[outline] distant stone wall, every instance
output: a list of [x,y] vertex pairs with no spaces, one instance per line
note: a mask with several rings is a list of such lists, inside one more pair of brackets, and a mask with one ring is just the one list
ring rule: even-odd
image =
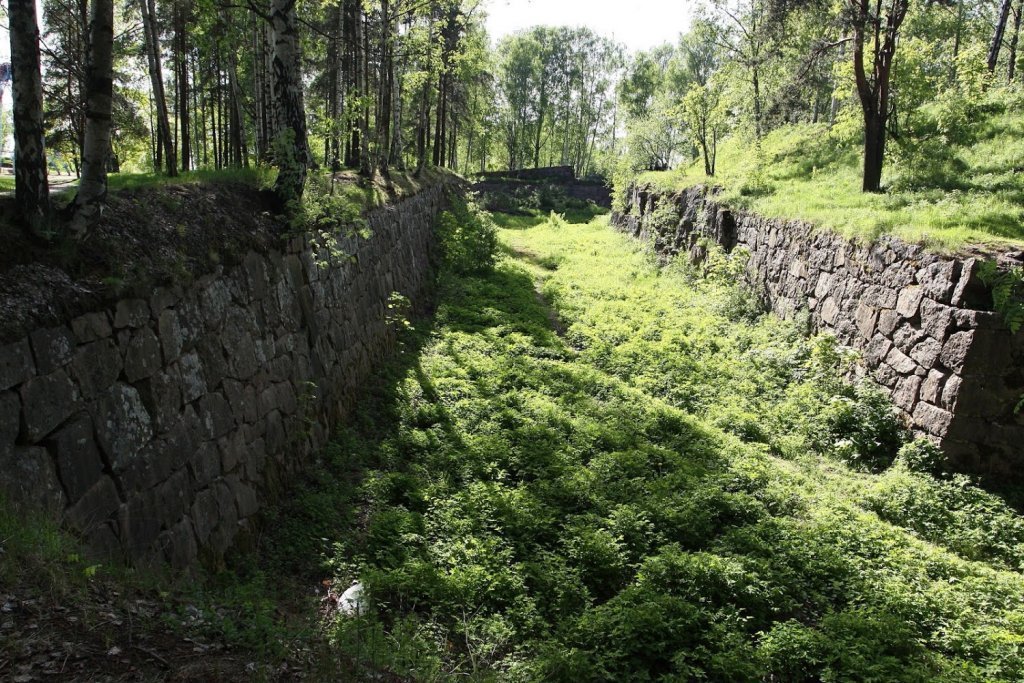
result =
[[325,443],[331,430],[351,406],[361,384],[394,347],[395,331],[385,318],[392,291],[420,301],[432,280],[433,221],[446,199],[443,185],[368,215],[371,238],[342,238],[341,257],[301,236],[266,254],[251,250],[238,266],[205,275],[185,288],[158,289],[145,298],[126,299],[0,347],[0,489],[9,497],[55,510],[99,554],[122,555],[136,562],[187,566],[202,554],[219,558],[248,529],[262,504]]
[[[573,166],[560,166],[512,171],[490,172],[480,175],[480,180],[472,186],[473,191],[478,192],[485,196],[499,194],[522,198],[527,194],[538,191],[545,186],[554,186],[562,189],[568,198],[592,202],[599,206],[611,208],[611,190],[603,178],[593,177],[577,179]],[[494,210],[500,207],[490,207]]]
[[[832,332],[840,342],[862,351],[863,369],[888,390],[913,429],[938,441],[954,464],[967,472],[1024,480],[1024,417],[1014,411],[1024,392],[1024,334],[1012,335],[989,308],[992,298],[977,276],[977,259],[941,256],[886,236],[871,245],[856,245],[840,236],[802,222],[762,218],[751,213],[730,211],[715,200],[715,190],[697,186],[668,196],[643,187],[633,187],[624,212],[613,215],[613,224],[626,233],[653,241],[656,251],[667,259],[682,254],[701,258],[701,238],[710,238],[728,250],[742,245],[751,253],[747,274],[775,313],[788,318],[801,309],[809,310],[816,330]],[[670,212],[654,211],[666,201],[674,208]],[[1014,253],[1003,259],[1019,259]]]

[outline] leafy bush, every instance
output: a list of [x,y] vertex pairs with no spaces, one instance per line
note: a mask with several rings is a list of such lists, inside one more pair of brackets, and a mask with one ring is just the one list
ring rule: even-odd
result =
[[435,227],[444,257],[445,264],[452,272],[460,274],[483,273],[493,268],[497,249],[497,229],[489,213],[483,209],[472,199],[467,199],[455,193],[449,194],[450,208],[440,213],[437,219]]

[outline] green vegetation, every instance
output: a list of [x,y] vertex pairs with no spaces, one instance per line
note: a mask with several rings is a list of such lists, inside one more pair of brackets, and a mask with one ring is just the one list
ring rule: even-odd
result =
[[371,596],[368,615],[336,618],[328,631],[336,647],[367,670],[420,680],[648,680],[1011,681],[1024,677],[1024,521],[997,498],[960,477],[944,476],[935,448],[909,439],[879,390],[840,379],[852,358],[829,338],[805,338],[799,327],[761,314],[754,298],[735,284],[744,257],[715,253],[699,272],[676,266],[664,270],[599,219],[583,224],[552,218],[502,217],[500,256],[493,269],[447,268],[435,321],[406,334],[401,357],[366,399],[296,500],[272,516],[262,555],[278,572],[303,570],[303,558],[318,556],[339,587],[363,580]]
[[858,140],[848,128],[814,124],[791,125],[769,132],[761,142],[761,156],[751,153],[753,142],[738,135],[720,145],[715,177],[708,177],[699,159],[675,171],[642,173],[636,180],[669,191],[700,184],[721,186],[725,191],[720,199],[728,205],[772,217],[805,220],[867,242],[887,233],[940,250],[953,250],[971,244],[1003,249],[1024,242],[1024,185],[1019,166],[1024,153],[1024,122],[1017,111],[1020,92],[997,89],[989,92],[961,145],[955,145],[945,153],[956,171],[942,173],[914,155],[896,166],[892,185],[885,194],[861,193]]

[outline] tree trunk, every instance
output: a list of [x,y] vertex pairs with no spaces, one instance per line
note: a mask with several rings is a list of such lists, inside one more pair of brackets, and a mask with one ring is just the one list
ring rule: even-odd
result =
[[176,63],[178,86],[177,106],[180,129],[180,167],[183,172],[187,172],[191,166],[191,145],[189,97],[188,46],[187,42],[185,9],[179,0],[175,7]]
[[1022,9],[1018,6],[1014,11],[1014,27],[1009,50],[1009,60],[1007,74],[1008,82],[1012,83],[1015,77],[1017,56],[1017,52],[1022,16]]
[[82,171],[74,206],[71,230],[79,238],[83,237],[90,223],[98,217],[107,194],[107,159],[111,146],[111,129],[113,86],[113,32],[114,13],[113,0],[92,0],[89,48],[86,65],[87,78],[86,109],[86,124]]
[[166,101],[160,56],[160,48],[155,16],[155,5],[152,0],[139,0],[142,17],[149,72],[159,132],[158,137],[162,143],[163,159],[165,161],[167,174],[173,177],[177,172],[177,165],[173,140],[170,130],[169,118]]
[[35,0],[10,0],[9,9],[11,52],[13,79],[13,116],[14,120],[16,204],[18,212],[32,235],[43,239],[51,237],[49,194],[44,141],[43,102],[39,47],[39,32]]
[[886,140],[886,131],[884,118],[875,112],[865,113],[864,167],[863,182],[862,188],[864,192],[879,192],[881,188],[881,181]]
[[1000,10],[999,17],[994,31],[988,54],[988,69],[990,73],[994,72],[1002,45],[1006,26],[1008,19],[1011,6],[1013,0],[1002,0]]
[[301,47],[297,24],[296,0],[272,0],[271,15],[274,43],[273,70],[275,117],[278,123],[276,139],[276,157],[279,173],[275,186],[275,192],[284,206],[291,201],[301,199],[310,159],[301,75]]

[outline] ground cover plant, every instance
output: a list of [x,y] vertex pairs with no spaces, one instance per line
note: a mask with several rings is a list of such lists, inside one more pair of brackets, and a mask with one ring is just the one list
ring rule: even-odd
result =
[[[363,581],[369,598],[362,616],[329,619],[329,638],[369,674],[423,680],[471,680],[962,681],[1019,680],[1024,674],[1024,525],[1019,515],[963,477],[948,477],[933,446],[910,440],[888,403],[874,387],[842,381],[851,357],[827,338],[808,338],[799,327],[761,314],[756,300],[736,285],[743,257],[715,253],[702,268],[658,267],[644,249],[609,230],[605,217],[574,224],[555,214],[547,219],[504,219],[495,266],[446,268],[434,322],[413,321],[400,358],[362,402],[356,418],[332,444],[304,494],[274,513],[261,553],[271,567],[331,575],[336,588]],[[468,212],[485,236],[492,231],[485,217]],[[474,252],[463,229],[456,255]],[[301,563],[319,555],[320,569]]]

